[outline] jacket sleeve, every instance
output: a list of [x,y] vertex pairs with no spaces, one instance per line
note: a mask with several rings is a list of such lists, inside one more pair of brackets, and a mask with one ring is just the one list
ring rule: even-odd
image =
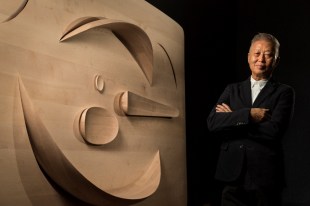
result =
[[273,109],[271,109],[271,119],[257,124],[250,124],[249,131],[249,135],[251,138],[263,140],[276,140],[279,138],[281,138],[288,127],[293,115],[294,110],[295,98],[295,93],[292,87],[287,86],[281,91],[276,103]]
[[214,132],[232,130],[239,130],[243,128],[247,125],[249,124],[249,116],[250,108],[244,108],[237,110],[233,110],[233,112],[216,112],[215,107],[216,109],[216,105],[224,103],[230,105],[230,97],[232,94],[232,85],[228,85],[223,92],[218,100],[216,104],[211,111],[207,119],[207,124],[209,131]]

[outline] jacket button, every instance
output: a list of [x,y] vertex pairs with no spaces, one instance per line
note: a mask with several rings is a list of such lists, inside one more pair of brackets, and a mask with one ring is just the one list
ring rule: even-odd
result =
[[243,143],[242,145],[239,146],[240,149],[243,149],[244,147]]

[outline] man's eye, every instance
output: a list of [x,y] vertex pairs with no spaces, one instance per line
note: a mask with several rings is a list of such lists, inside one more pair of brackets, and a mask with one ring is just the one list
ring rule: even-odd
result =
[[264,54],[266,58],[271,58],[272,56],[272,54]]

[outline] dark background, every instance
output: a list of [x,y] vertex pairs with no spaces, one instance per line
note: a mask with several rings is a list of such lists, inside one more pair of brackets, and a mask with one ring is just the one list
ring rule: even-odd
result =
[[294,87],[296,94],[295,113],[292,124],[283,140],[283,145],[285,157],[285,170],[287,185],[284,191],[283,198],[284,206],[310,206],[310,108],[309,74],[310,69],[310,2],[298,0],[291,1],[283,0],[188,0],[146,0],[172,18],[183,27],[185,35],[185,72],[186,94],[186,123],[188,182],[188,206],[201,206],[208,203],[214,206],[218,206],[219,188],[217,183],[213,180],[213,176],[217,159],[219,142],[209,132],[206,126],[206,118],[226,84],[243,80],[250,75],[247,63],[247,54],[251,38],[258,32],[266,32],[275,35],[281,43],[280,51],[281,61],[274,74],[278,80]]

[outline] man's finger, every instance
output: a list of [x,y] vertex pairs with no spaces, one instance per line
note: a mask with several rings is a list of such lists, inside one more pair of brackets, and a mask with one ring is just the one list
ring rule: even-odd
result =
[[223,107],[228,111],[231,111],[230,107],[226,104],[224,103],[222,103]]

